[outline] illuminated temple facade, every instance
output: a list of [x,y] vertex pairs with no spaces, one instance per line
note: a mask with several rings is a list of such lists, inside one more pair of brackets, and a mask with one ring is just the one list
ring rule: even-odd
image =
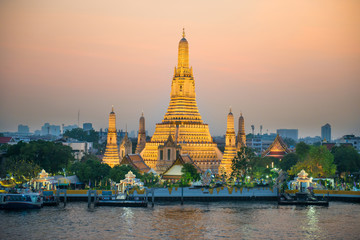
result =
[[156,124],[155,131],[150,141],[146,143],[145,147],[141,153],[141,155],[148,166],[161,174],[166,164],[156,164],[159,162],[169,161],[171,165],[175,158],[181,154],[188,154],[197,166],[204,171],[210,168],[217,173],[220,162],[222,158],[222,154],[213,140],[210,134],[208,125],[203,123],[197,107],[195,89],[195,82],[192,67],[189,66],[189,49],[188,42],[185,37],[185,33],[183,31],[183,38],[180,40],[178,50],[178,63],[174,70],[174,76],[172,80],[170,98],[170,103],[164,118],[161,123]]
[[113,107],[112,106],[112,110],[109,116],[109,124],[107,136],[107,141],[105,153],[103,159],[103,163],[105,163],[112,167],[116,166],[114,165],[119,165],[119,152],[117,144],[116,123],[116,118]]

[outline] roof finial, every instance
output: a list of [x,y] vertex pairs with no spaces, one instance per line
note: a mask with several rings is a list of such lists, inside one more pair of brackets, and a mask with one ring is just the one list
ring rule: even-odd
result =
[[112,105],[112,112],[114,112],[114,105]]
[[232,113],[232,109],[230,105],[230,113]]
[[185,28],[183,28],[183,30],[182,37],[185,38]]
[[144,111],[142,109],[142,116],[141,114],[142,118],[144,115]]

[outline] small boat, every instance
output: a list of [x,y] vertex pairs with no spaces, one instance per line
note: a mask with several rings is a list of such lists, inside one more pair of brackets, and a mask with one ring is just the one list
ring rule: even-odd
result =
[[30,193],[16,194],[7,193],[3,194],[0,194],[0,209],[39,209],[42,207],[43,203],[42,196],[38,193]]
[[327,199],[319,199],[315,196],[312,194],[300,192],[301,193],[296,193],[295,197],[293,197],[286,193],[280,195],[278,199],[278,204],[281,205],[310,205],[325,206],[329,206],[329,202],[327,197]]

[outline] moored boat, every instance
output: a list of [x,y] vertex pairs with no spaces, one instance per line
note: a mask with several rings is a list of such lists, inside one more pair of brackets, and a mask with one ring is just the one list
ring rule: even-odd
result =
[[0,209],[38,209],[42,207],[43,203],[42,197],[41,197],[39,193],[30,193],[16,194],[6,193],[4,194],[0,194]]

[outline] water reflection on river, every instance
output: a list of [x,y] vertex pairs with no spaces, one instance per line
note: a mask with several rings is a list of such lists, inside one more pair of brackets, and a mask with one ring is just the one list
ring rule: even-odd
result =
[[311,207],[279,206],[272,202],[233,202],[211,203],[186,203],[182,206],[177,203],[158,204],[153,208],[135,208],[99,207],[88,211],[86,203],[78,202],[70,202],[65,209],[54,207],[45,207],[41,210],[21,211],[14,212],[6,211],[0,211],[0,239],[194,239],[293,239],[359,239],[360,233],[360,204],[356,204],[336,202],[331,202],[329,207]]

